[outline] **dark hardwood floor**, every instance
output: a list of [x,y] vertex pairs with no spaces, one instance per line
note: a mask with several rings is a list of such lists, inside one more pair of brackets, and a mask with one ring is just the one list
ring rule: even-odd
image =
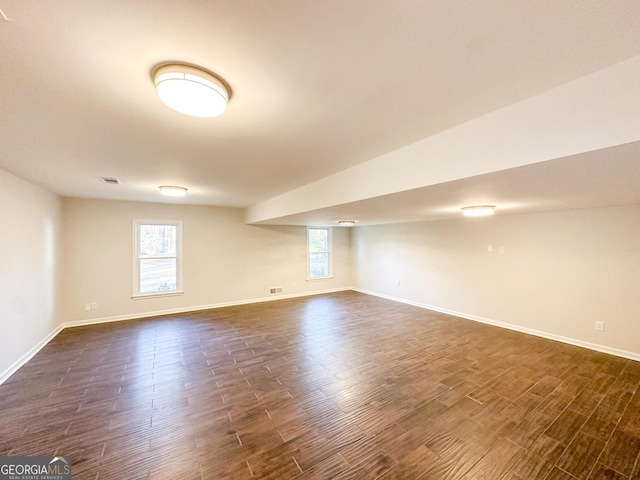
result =
[[0,387],[0,455],[72,455],[74,479],[367,479],[640,480],[640,363],[453,317],[353,292],[234,307],[65,330]]

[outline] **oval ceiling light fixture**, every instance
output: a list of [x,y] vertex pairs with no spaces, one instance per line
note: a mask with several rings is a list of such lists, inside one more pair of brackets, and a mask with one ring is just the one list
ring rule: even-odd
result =
[[177,197],[182,197],[186,196],[187,188],[178,186],[173,186],[165,185],[159,187],[161,194],[166,196]]
[[354,226],[357,222],[354,220],[339,220],[338,223],[339,225],[344,226]]
[[495,211],[496,206],[492,205],[480,205],[478,206],[472,206],[462,207],[463,215],[470,217],[489,216],[494,214],[494,209]]
[[153,77],[158,96],[163,103],[174,110],[187,115],[202,118],[209,118],[221,115],[226,109],[229,98],[229,91],[224,82],[211,73],[196,67],[178,64],[169,64],[158,67],[154,72]]

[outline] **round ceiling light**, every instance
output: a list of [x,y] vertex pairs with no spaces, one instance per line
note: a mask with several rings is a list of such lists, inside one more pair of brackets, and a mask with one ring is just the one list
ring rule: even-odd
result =
[[161,194],[166,196],[177,197],[182,197],[186,196],[187,188],[178,186],[171,186],[165,185],[159,187]]
[[478,206],[472,206],[462,207],[463,215],[471,217],[486,216],[494,215],[495,205],[480,205]]
[[163,103],[174,110],[187,115],[204,118],[216,117],[222,114],[226,109],[229,98],[229,92],[227,86],[213,74],[192,66],[173,64],[161,66],[155,70],[153,77],[158,96]]

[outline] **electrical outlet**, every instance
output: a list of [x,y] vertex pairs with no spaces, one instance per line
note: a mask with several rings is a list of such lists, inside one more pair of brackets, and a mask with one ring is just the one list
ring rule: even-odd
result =
[[91,305],[90,303],[86,303],[84,307],[85,312],[86,311],[90,311],[91,309]]
[[488,244],[487,247],[487,252],[491,253],[492,251],[493,253],[493,246],[492,244]]
[[397,286],[400,286],[401,285],[401,281],[399,280],[397,280],[396,283]]
[[98,306],[97,308],[97,304],[96,302],[92,302],[90,305],[91,310],[97,310]]
[[499,249],[499,253],[501,254],[505,254],[506,252],[506,250],[504,246],[500,246]]
[[604,322],[600,321],[595,321],[594,324],[594,329],[597,331],[604,331]]

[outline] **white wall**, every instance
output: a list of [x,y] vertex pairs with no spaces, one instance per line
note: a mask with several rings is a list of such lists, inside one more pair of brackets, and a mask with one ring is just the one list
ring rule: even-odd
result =
[[[306,281],[306,227],[252,226],[244,224],[244,209],[65,198],[63,202],[63,221],[64,231],[62,299],[61,322],[73,322],[136,315],[245,301],[269,297],[269,287],[282,286],[284,296],[351,287],[350,238],[348,229],[335,228],[333,238],[334,258],[333,265],[334,279]],[[183,224],[184,276],[184,294],[179,296],[132,299],[133,239],[133,219],[181,220]],[[85,312],[84,305],[96,302],[99,309]]]
[[[640,356],[640,206],[390,225],[334,229],[334,279],[306,282],[306,228],[247,226],[241,209],[78,199],[64,199],[0,170],[0,217],[3,227],[0,246],[0,382],[63,323],[125,317],[266,298],[270,286],[284,286],[284,294],[294,295],[355,286],[363,290],[419,304],[570,339]],[[133,219],[182,219],[184,226],[184,296],[132,300]],[[605,332],[594,332],[593,322],[605,321]],[[98,310],[85,312],[84,304],[96,301]],[[499,246],[504,246],[507,253],[499,254]],[[487,252],[487,244],[493,245],[493,253]]]
[[[355,285],[360,289],[440,309],[562,337],[634,354],[640,358],[640,206],[507,216],[365,227],[354,228],[352,241]],[[594,332],[594,321],[605,321],[605,332]],[[506,254],[499,254],[499,246],[504,246]],[[486,251],[489,244],[493,245],[493,254]]]
[[0,170],[0,224],[2,228],[0,235],[0,332],[0,383],[14,370],[29,353],[56,329],[56,292],[58,264],[61,202],[57,196],[15,176]]

